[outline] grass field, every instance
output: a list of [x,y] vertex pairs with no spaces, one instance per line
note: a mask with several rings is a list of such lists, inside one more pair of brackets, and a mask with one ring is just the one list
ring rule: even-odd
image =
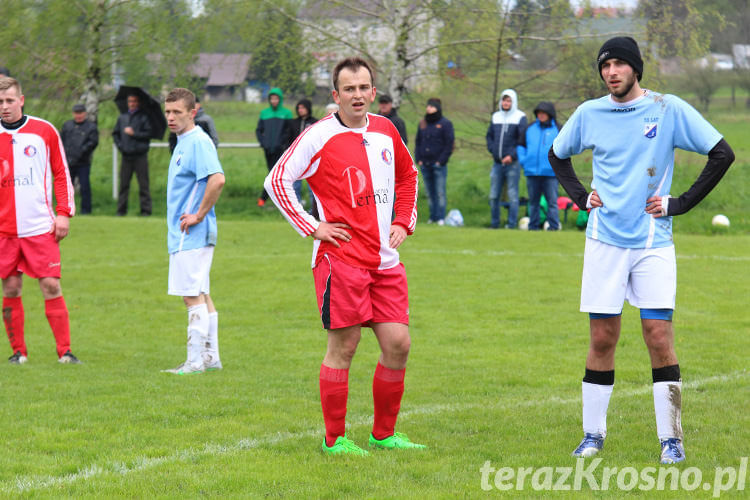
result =
[[[318,450],[324,433],[316,380],[326,341],[319,324],[309,265],[311,241],[301,239],[278,215],[260,220],[223,220],[219,201],[220,235],[212,273],[212,295],[220,313],[220,340],[224,371],[181,378],[158,372],[184,361],[186,316],[180,298],[166,296],[167,259],[163,218],[76,217],[71,234],[63,243],[63,287],[71,315],[73,350],[85,363],[79,366],[58,365],[36,282],[25,281],[26,334],[30,357],[26,366],[0,365],[4,451],[0,455],[0,497],[151,497],[436,498],[500,496],[573,498],[581,492],[533,491],[528,480],[522,490],[498,491],[490,475],[490,492],[483,491],[480,469],[488,460],[492,467],[575,467],[570,455],[581,435],[580,386],[588,340],[586,315],[577,312],[583,244],[581,232],[537,233],[444,228],[421,225],[401,249],[410,284],[412,350],[398,429],[430,447],[425,452],[375,453],[360,459],[326,457]],[[750,453],[749,381],[750,319],[747,306],[750,235],[683,235],[677,229],[678,293],[674,325],[683,377],[683,422],[688,460],[679,470],[697,466],[706,482],[713,480],[715,467],[737,467]],[[609,412],[609,435],[600,467],[653,467],[658,459],[649,364],[636,311],[626,305],[617,359],[617,381]],[[373,336],[365,334],[350,372],[349,435],[359,444],[366,443],[372,416],[371,382],[378,352]],[[711,498],[702,486],[695,491],[630,491],[642,496]],[[625,494],[612,479],[602,497],[619,498]],[[734,489],[721,497],[745,497],[748,493]],[[585,496],[593,494],[583,482]]]

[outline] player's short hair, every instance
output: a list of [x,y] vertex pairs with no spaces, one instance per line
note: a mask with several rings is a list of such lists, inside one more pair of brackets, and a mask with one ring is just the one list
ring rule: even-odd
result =
[[367,69],[370,75],[371,80],[371,84],[374,84],[374,74],[372,69],[368,62],[359,57],[351,57],[344,59],[337,64],[333,70],[332,81],[334,89],[338,91],[338,80],[341,70],[346,69],[356,72],[359,68],[363,67]]
[[2,76],[0,79],[0,91],[5,91],[13,87],[15,87],[19,96],[22,95],[22,91],[20,83],[15,78],[7,76]]
[[168,93],[166,97],[165,102],[175,102],[181,100],[186,106],[188,111],[195,109],[196,98],[193,92],[187,89],[183,88],[175,88]]

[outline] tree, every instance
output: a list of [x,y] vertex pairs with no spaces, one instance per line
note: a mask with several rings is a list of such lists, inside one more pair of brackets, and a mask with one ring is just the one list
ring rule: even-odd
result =
[[0,32],[0,59],[22,83],[26,94],[51,98],[45,101],[67,108],[71,101],[83,100],[92,119],[96,120],[100,103],[113,97],[112,82],[117,75],[127,76],[128,83],[157,90],[168,81],[172,85],[189,82],[186,72],[174,70],[186,67],[192,60],[198,45],[198,34],[186,0],[51,0],[32,2],[25,0],[4,0],[4,10],[13,14]]
[[711,18],[715,20],[721,18],[722,24],[717,24],[710,26],[712,35],[710,47],[713,52],[732,53],[732,44],[750,44],[750,30],[747,29],[750,24],[750,3],[746,0],[696,0],[696,9],[702,13],[710,13]]
[[697,0],[650,0],[639,2],[638,12],[646,21],[646,34],[647,46],[657,55],[661,57],[675,57],[689,60],[703,55],[708,52],[712,33],[723,28],[723,18],[712,10],[697,10]]
[[202,19],[207,30],[210,50],[218,52],[244,52],[251,53],[250,71],[254,78],[275,86],[281,87],[284,91],[309,95],[314,91],[314,82],[311,77],[312,59],[301,26],[294,21],[300,3],[293,0],[281,0],[274,2],[273,9],[261,2],[245,2],[233,0],[209,0],[206,4],[206,11]]
[[437,32],[440,21],[438,13],[443,6],[442,2],[427,0],[377,0],[355,2],[339,0],[309,0],[298,14],[279,5],[277,1],[264,0],[264,5],[301,26],[307,43],[325,53],[356,53],[372,62],[378,79],[377,86],[391,95],[395,107],[399,106],[404,92],[410,83],[415,84],[422,78],[433,72],[426,60],[436,61]]
[[697,63],[692,63],[687,66],[684,77],[684,86],[686,90],[694,92],[706,113],[708,111],[711,99],[713,95],[718,89],[722,82],[717,72],[713,67],[713,61],[709,60],[708,64],[704,67]]

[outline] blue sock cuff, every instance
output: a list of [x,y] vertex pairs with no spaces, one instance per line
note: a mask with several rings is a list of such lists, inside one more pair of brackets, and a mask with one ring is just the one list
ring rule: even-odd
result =
[[640,319],[652,319],[661,320],[672,321],[673,313],[673,309],[653,309],[645,308],[640,310]]

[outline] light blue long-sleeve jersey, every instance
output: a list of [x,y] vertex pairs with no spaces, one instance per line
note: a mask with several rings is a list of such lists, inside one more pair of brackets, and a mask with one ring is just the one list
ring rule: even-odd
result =
[[217,173],[223,173],[212,139],[198,126],[179,136],[177,144],[171,158],[168,173],[167,200],[168,252],[172,253],[215,245],[217,240],[217,225],[215,212],[213,206],[201,222],[189,228],[189,233],[181,232],[179,217],[185,213],[197,213],[204,195],[208,176]]
[[590,148],[593,153],[593,177],[591,188],[596,190],[604,206],[591,210],[587,230],[587,237],[623,248],[642,248],[672,246],[672,217],[655,218],[645,212],[648,197],[669,195],[673,176],[675,147],[706,155],[721,139],[722,135],[690,105],[676,96],[646,90],[644,95],[628,103],[618,103],[609,96],[587,101],[580,105],[566,123],[553,143],[553,149],[556,156],[563,160]]

